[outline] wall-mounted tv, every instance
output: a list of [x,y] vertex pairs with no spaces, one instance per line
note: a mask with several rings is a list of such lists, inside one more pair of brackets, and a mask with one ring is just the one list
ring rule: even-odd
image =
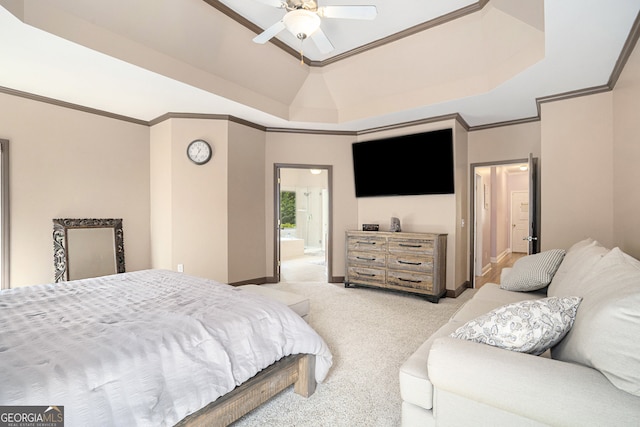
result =
[[435,131],[356,143],[352,145],[356,197],[438,194],[454,194],[454,157],[452,128]]

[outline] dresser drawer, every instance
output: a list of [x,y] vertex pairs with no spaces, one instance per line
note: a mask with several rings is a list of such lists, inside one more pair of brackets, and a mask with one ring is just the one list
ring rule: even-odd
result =
[[391,286],[395,286],[403,288],[411,288],[429,291],[433,291],[433,278],[431,274],[407,272],[394,270],[388,270],[387,277],[387,284]]
[[365,251],[386,252],[387,248],[387,240],[383,237],[373,236],[349,236],[347,241],[347,245],[348,251]]
[[348,267],[348,282],[367,284],[383,285],[386,280],[386,273],[384,269],[380,269],[359,267]]
[[389,253],[387,260],[387,265],[388,269],[414,271],[416,272],[433,273],[433,256],[413,256],[408,254],[396,253]]
[[389,238],[388,242],[389,248],[389,252],[400,252],[407,253],[433,255],[434,247],[434,241],[425,239],[411,239]]
[[347,257],[348,265],[362,265],[368,267],[374,267],[385,268],[386,264],[386,258],[384,252],[376,251],[372,251],[368,252],[348,252]]

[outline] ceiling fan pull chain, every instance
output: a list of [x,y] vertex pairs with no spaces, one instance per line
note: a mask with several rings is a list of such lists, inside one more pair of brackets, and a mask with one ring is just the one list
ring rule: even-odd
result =
[[300,40],[300,64],[304,66],[303,45],[305,37],[300,37],[300,34],[298,37]]

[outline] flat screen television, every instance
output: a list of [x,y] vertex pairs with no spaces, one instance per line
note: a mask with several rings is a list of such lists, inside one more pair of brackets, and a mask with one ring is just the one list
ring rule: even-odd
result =
[[434,194],[454,194],[454,161],[452,128],[423,133],[354,143],[352,147],[356,197],[367,197]]

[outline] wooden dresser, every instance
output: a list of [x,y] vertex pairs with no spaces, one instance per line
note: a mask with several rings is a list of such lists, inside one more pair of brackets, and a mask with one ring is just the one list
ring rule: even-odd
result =
[[349,231],[346,234],[346,265],[345,288],[356,285],[377,287],[403,291],[423,296],[436,304],[446,292],[446,252],[447,234],[395,232]]

